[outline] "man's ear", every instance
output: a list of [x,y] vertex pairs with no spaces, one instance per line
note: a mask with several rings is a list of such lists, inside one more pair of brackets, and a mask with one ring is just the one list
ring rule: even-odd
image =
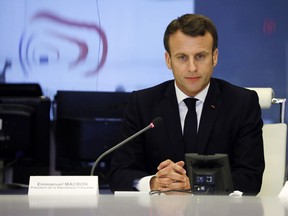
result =
[[216,48],[213,53],[212,60],[213,58],[213,62],[212,63],[214,68],[217,64],[218,62],[218,48]]
[[172,69],[171,58],[169,53],[167,52],[165,52],[165,60],[166,64],[169,69]]

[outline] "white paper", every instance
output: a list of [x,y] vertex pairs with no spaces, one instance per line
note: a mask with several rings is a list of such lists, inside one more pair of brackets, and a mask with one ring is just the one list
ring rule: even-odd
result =
[[287,181],[286,181],[284,186],[280,192],[278,196],[278,197],[283,198],[288,198],[288,185]]

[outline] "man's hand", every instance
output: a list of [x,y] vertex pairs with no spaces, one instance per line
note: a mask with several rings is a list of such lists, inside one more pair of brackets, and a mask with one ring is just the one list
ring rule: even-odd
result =
[[186,174],[186,170],[183,167],[185,163],[181,161],[175,163],[169,159],[164,161],[157,167],[158,171],[155,176],[151,179],[150,184],[151,191],[152,190],[159,190],[163,191],[172,190],[179,190],[190,189],[190,184],[189,179]]

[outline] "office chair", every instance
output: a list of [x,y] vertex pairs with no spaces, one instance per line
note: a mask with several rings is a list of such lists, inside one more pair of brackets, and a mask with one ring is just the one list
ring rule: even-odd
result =
[[261,190],[257,196],[261,197],[266,196],[278,196],[278,195],[283,187],[285,181],[286,165],[286,150],[287,128],[287,124],[283,121],[285,121],[285,108],[286,98],[274,98],[274,92],[272,88],[247,88],[257,92],[261,109],[270,109],[271,105],[280,104],[280,116],[279,123],[274,123],[268,124],[264,123],[263,128],[264,155],[265,159],[265,172],[264,170],[262,185]]

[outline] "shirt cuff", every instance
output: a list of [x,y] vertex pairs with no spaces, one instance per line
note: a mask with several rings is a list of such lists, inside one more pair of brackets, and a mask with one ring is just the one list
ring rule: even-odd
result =
[[150,175],[152,176],[148,176],[141,178],[138,182],[137,184],[136,182],[135,188],[139,191],[151,191],[150,186],[150,182],[151,178],[155,175]]

